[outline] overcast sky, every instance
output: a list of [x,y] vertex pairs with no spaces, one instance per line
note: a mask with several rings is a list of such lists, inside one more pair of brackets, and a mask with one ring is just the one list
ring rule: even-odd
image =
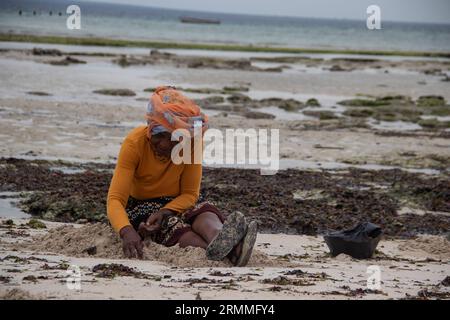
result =
[[203,11],[234,13],[311,17],[326,18],[349,19],[366,19],[366,9],[369,5],[374,4],[378,5],[381,9],[381,18],[388,21],[432,22],[437,23],[450,23],[450,0],[84,0],[99,2],[121,3],[179,9],[187,9]]

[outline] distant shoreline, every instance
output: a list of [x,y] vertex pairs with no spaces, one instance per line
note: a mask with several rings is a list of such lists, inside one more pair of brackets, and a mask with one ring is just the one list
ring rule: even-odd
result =
[[184,43],[157,41],[114,39],[95,37],[78,37],[56,36],[26,35],[28,34],[6,34],[0,34],[0,41],[7,41],[71,45],[100,46],[125,47],[135,47],[165,49],[190,49],[203,50],[226,51],[260,52],[310,54],[339,54],[385,56],[425,57],[429,57],[450,58],[450,52],[403,51],[399,50],[367,50],[345,49],[325,49],[303,48],[275,47],[229,44]]

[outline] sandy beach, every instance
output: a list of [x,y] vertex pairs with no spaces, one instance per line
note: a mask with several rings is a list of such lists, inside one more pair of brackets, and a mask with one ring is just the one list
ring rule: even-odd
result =
[[[1,249],[2,297],[9,298],[58,299],[264,299],[403,299],[448,298],[448,260],[450,256],[448,241],[438,236],[422,236],[408,240],[393,240],[383,241],[375,257],[364,262],[342,255],[331,259],[321,237],[275,234],[259,234],[257,248],[248,266],[244,268],[231,267],[225,262],[211,262],[206,259],[201,249],[166,248],[150,243],[146,253],[148,260],[141,261],[119,258],[121,249],[119,239],[107,240],[111,231],[101,225],[88,226],[47,223],[48,230],[34,230],[26,226],[27,221],[15,219],[12,228],[1,228]],[[382,271],[382,290],[367,290],[367,268],[372,265],[378,265]],[[81,271],[81,289],[68,290],[66,269],[71,265],[77,265]],[[100,248],[91,256],[83,250],[93,244]],[[84,238],[83,243],[77,242],[70,245],[67,238]],[[33,236],[44,241],[39,244],[29,240]],[[86,242],[86,235],[97,235]],[[65,239],[57,244],[56,236]],[[53,232],[62,226],[65,231]],[[59,252],[72,252],[69,256]],[[102,264],[107,264],[102,268],[98,266]]]
[[[194,50],[127,48],[0,42],[0,297],[4,299],[385,299],[450,299],[450,253],[449,237],[450,221],[450,92],[449,88],[450,60],[443,58],[330,54],[298,54]],[[230,128],[280,129],[280,172],[273,176],[261,176],[258,171],[244,168],[205,168],[201,192],[226,212],[237,210],[258,221],[260,226],[256,248],[248,267],[232,268],[228,262],[209,262],[201,249],[166,248],[147,242],[146,260],[125,260],[121,253],[120,240],[105,222],[106,193],[121,143],[129,130],[145,123],[145,108],[153,87],[161,84],[174,85],[200,104],[210,119],[210,127],[222,130]],[[333,229],[344,229],[366,220],[379,224],[385,233],[372,260],[359,260],[343,255],[331,257],[322,235]],[[380,266],[382,283],[379,290],[367,289],[368,266]],[[81,288],[72,290],[67,287],[68,267],[77,265],[81,271]]]

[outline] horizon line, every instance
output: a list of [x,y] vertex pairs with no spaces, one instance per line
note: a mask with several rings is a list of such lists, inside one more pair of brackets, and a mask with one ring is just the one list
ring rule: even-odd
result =
[[[281,14],[274,14],[252,13],[238,13],[222,11],[210,11],[189,9],[177,8],[171,8],[141,4],[116,3],[112,2],[95,0],[91,1],[87,0],[81,0],[78,2],[85,3],[92,3],[104,5],[108,5],[128,7],[161,9],[171,11],[179,11],[196,12],[210,14],[219,14],[232,15],[243,16],[266,17],[298,19],[328,20],[346,21],[359,22],[367,20],[362,17],[361,19],[353,18],[326,17],[306,16],[293,16]],[[382,23],[397,23],[401,24],[403,23],[408,24],[441,25],[450,26],[450,22],[440,22],[420,21],[422,22],[407,20],[383,20]],[[46,0],[53,2],[58,2],[60,1],[54,0]],[[38,2],[37,0],[31,0],[34,1]],[[67,2],[71,1],[66,0]]]

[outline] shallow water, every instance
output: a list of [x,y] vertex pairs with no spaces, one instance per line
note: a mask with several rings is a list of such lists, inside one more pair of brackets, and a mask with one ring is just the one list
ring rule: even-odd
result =
[[422,129],[422,127],[416,123],[411,122],[399,121],[379,121],[372,118],[368,120],[368,124],[372,127],[379,130],[405,131],[409,131],[420,130]]
[[[146,98],[150,95],[142,90],[146,88],[166,83],[157,76],[164,71],[158,67],[134,67],[122,68],[108,62],[90,62],[84,65],[56,66],[30,61],[23,61],[8,59],[0,59],[0,68],[1,84],[0,93],[3,98],[22,98],[26,96],[31,99],[46,101],[66,101],[100,103],[111,104],[124,103],[128,105],[145,108],[146,102],[135,100],[139,97]],[[137,96],[129,97],[118,97],[92,93],[92,91],[105,88],[129,88],[135,90]],[[40,96],[25,94],[29,91],[42,91],[51,94],[51,96]]]
[[[279,164],[279,170],[293,169],[308,170],[339,170],[351,168],[358,168],[368,170],[387,170],[398,169],[414,173],[421,173],[429,175],[437,175],[441,174],[441,171],[436,169],[420,168],[407,168],[398,166],[394,166],[373,164],[349,164],[340,162],[326,161],[313,161],[293,159],[280,159]],[[13,156],[18,159],[31,160],[65,161],[83,164],[88,163],[110,164],[114,164],[116,161],[104,160],[91,160],[69,157],[30,156],[22,155]],[[266,167],[259,165],[254,165],[248,164],[248,158],[247,163],[241,165],[235,164],[231,165],[225,164],[203,164],[204,167],[219,168],[230,168],[253,169],[263,169]],[[69,167],[67,173],[76,173]],[[58,166],[53,169],[60,170]],[[207,163],[207,158],[205,156],[206,161]]]
[[[166,9],[154,7],[106,3],[82,2],[82,26],[80,30],[68,30],[66,26],[67,15],[65,11],[70,2],[59,0],[42,0],[38,2],[31,0],[1,0],[0,5],[0,31],[5,32],[11,31],[34,34],[99,37],[180,42],[241,44],[250,45],[335,49],[340,48],[390,50],[448,51],[450,47],[450,28],[448,24],[426,24],[384,21],[382,31],[367,30],[365,18],[365,9],[361,7],[361,14],[355,20],[343,19],[342,15],[336,19],[327,19],[300,17],[246,15]],[[179,17],[187,14],[197,17],[220,19],[221,25],[184,24],[179,22]],[[262,8],[255,8],[251,13],[263,13]],[[300,11],[294,9],[293,15],[301,15]],[[55,12],[52,16],[47,13],[51,10]],[[281,10],[288,16],[287,10]],[[61,11],[61,17],[55,14]],[[440,22],[449,22],[441,18]],[[22,15],[17,14],[20,8]],[[234,9],[240,12],[239,7]],[[36,14],[31,14],[34,9]]]
[[315,118],[308,116],[307,116],[302,113],[297,111],[293,112],[289,112],[277,107],[273,106],[272,107],[252,108],[250,110],[258,112],[261,112],[270,114],[274,115],[276,120],[310,120]]
[[16,206],[14,205],[18,201],[16,197],[17,197],[19,193],[15,192],[0,192],[0,218],[29,218],[32,216],[24,212]]
[[85,169],[76,168],[60,166],[56,166],[58,167],[50,167],[49,169],[52,171],[60,171],[64,173],[65,174],[71,174],[82,173],[86,171]]
[[450,116],[442,116],[426,115],[422,115],[421,118],[424,119],[436,119],[436,120],[444,122],[445,121],[450,121]]

